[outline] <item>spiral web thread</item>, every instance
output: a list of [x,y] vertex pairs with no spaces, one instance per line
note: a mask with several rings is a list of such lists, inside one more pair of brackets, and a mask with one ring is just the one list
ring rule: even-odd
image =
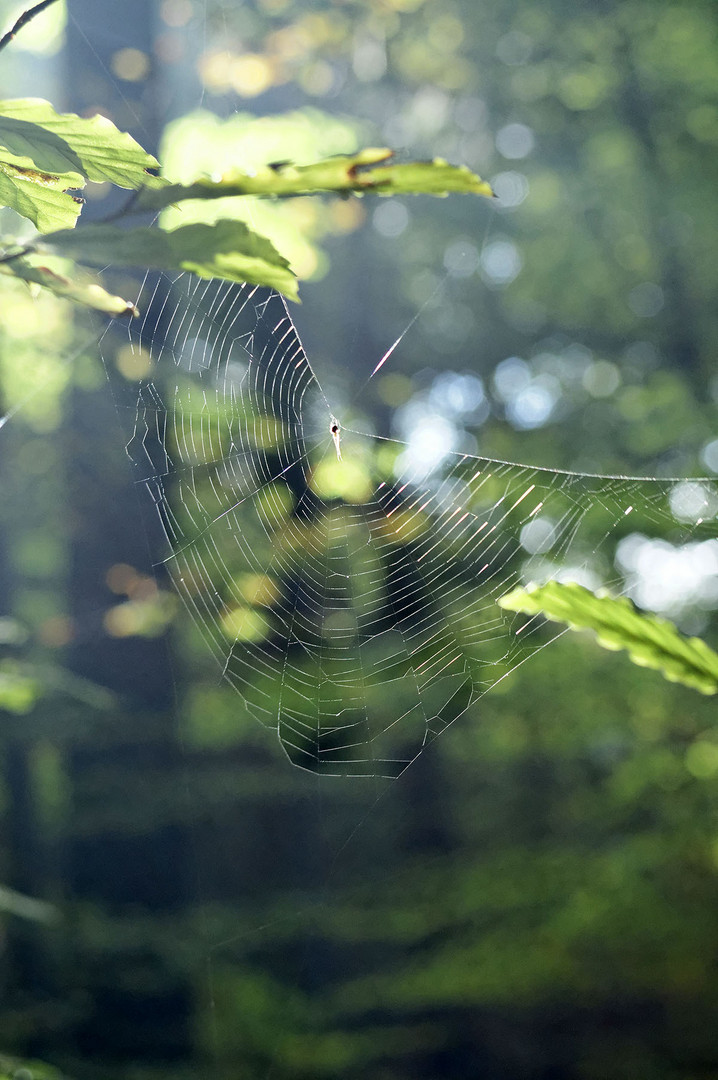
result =
[[[129,330],[132,349],[152,360],[154,378],[140,385],[133,433],[127,448],[139,481],[146,486],[162,524],[168,548],[165,566],[181,598],[248,712],[275,730],[292,763],[317,772],[396,777],[437,736],[487,690],[550,639],[539,620],[507,616],[495,600],[529,577],[592,574],[617,578],[605,553],[618,539],[638,530],[682,542],[697,535],[716,536],[715,522],[677,522],[670,506],[677,481],[597,477],[521,466],[467,455],[449,455],[429,477],[417,474],[400,443],[343,429],[339,462],[331,429],[335,417],[307,358],[282,298],[259,288],[180,277],[169,289],[166,279],[145,287],[142,322]],[[527,526],[538,520],[550,523],[550,544],[532,558],[521,543]]]

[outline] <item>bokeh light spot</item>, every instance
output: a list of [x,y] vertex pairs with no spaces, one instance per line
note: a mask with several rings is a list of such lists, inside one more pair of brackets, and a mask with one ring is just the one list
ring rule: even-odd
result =
[[149,56],[140,50],[133,48],[123,48],[114,53],[111,60],[111,69],[116,76],[125,81],[135,82],[143,80],[149,73],[151,64]]
[[631,290],[628,295],[628,303],[632,311],[641,318],[650,318],[656,316],[664,306],[664,294],[660,286],[652,282],[644,282]]
[[497,150],[504,157],[510,159],[522,159],[529,155],[534,147],[534,135],[532,130],[526,125],[519,123],[513,123],[504,126],[497,132],[495,140]]
[[519,250],[512,241],[505,239],[496,239],[484,248],[480,257],[480,269],[485,280],[494,285],[501,286],[506,285],[513,281],[519,274],[523,265]]

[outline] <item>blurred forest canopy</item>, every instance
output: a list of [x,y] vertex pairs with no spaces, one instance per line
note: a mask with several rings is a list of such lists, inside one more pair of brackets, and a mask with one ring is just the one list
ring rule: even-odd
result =
[[[21,282],[0,292],[0,371],[4,409],[0,565],[3,598],[1,881],[62,911],[59,926],[4,913],[0,1030],[7,1053],[43,1057],[71,1076],[153,1080],[186,1077],[370,1078],[445,1077],[696,1080],[717,1069],[718,746],[714,703],[567,636],[484,696],[393,785],[313,779],[290,767],[217,675],[161,576],[153,576],[94,331],[75,323],[55,296],[29,297]],[[421,320],[361,401],[376,422],[410,443],[444,425],[460,450],[554,467],[657,477],[718,473],[715,355],[718,42],[713,4],[662,0],[577,5],[423,0],[342,3],[266,0],[243,4],[181,0],[126,5],[121,14],[95,0],[70,5],[62,96],[43,81],[56,42],[20,39],[2,57],[3,97],[40,93],[72,113],[100,108],[169,166],[180,184],[265,128],[277,137],[263,161],[310,161],[368,144],[465,163],[489,180],[499,197],[496,210],[464,200],[294,201],[252,209],[258,232],[265,213],[298,238],[290,259],[318,284],[305,286],[300,328],[323,385],[349,400],[424,302]],[[713,548],[678,545],[671,533],[655,538],[642,601],[716,644]],[[116,400],[141,377],[127,348],[103,341],[102,351]],[[100,219],[113,210],[111,194],[98,184],[86,208]],[[168,635],[180,660],[173,680],[167,659]],[[636,570],[636,546],[613,573]],[[175,113],[159,145],[159,120]]]

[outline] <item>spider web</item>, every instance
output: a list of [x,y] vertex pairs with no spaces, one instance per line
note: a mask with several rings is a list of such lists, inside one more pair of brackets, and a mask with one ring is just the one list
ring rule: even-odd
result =
[[[160,519],[167,546],[164,568],[222,670],[252,716],[275,731],[293,764],[320,773],[395,777],[485,692],[558,634],[539,620],[505,615],[496,600],[522,581],[560,576],[595,584],[607,578],[624,587],[608,556],[615,544],[629,536],[666,536],[679,545],[696,536],[715,536],[715,522],[684,511],[686,482],[594,476],[529,467],[463,454],[449,454],[427,475],[397,441],[342,426],[340,456],[332,431],[336,416],[311,366],[282,297],[262,289],[182,276],[169,287],[165,278],[145,283],[142,322],[129,330],[131,349],[152,364],[153,378],[141,383],[128,453]],[[713,494],[702,480],[689,492],[708,508]]]

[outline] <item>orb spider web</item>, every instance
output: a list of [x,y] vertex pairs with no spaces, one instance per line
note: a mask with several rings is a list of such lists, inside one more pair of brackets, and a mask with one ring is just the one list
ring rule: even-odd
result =
[[[163,567],[247,712],[274,731],[293,764],[320,773],[395,777],[484,693],[561,631],[502,611],[496,600],[529,577],[605,578],[607,542],[643,530],[685,539],[702,530],[714,536],[714,523],[678,521],[670,506],[677,481],[594,476],[520,465],[464,454],[448,454],[429,474],[417,468],[401,443],[342,425],[316,377],[282,297],[261,288],[182,276],[170,284],[163,278],[145,282],[142,320],[129,328],[130,347],[152,367],[151,377],[140,382],[128,454],[161,522],[167,548]],[[532,529],[543,537],[541,545],[526,543]]]

